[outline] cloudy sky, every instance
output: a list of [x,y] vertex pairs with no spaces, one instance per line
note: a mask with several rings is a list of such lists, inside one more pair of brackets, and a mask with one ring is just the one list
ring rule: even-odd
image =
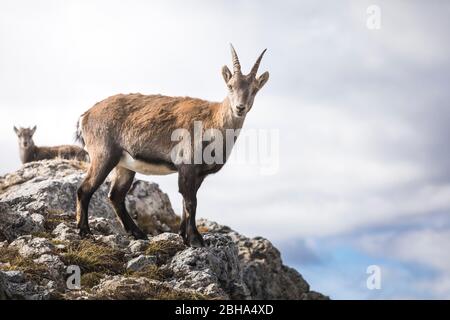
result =
[[[0,0],[0,146],[2,150],[0,175],[20,168],[17,141],[11,126],[38,125],[35,141],[39,145],[54,145],[72,142],[77,117],[95,103],[113,94],[134,92],[192,96],[219,101],[226,96],[226,88],[220,73],[221,65],[230,64],[229,43],[235,44],[244,70],[249,70],[262,49],[269,48],[259,71],[270,71],[270,81],[257,97],[253,108],[246,121],[246,128],[278,132],[279,142],[277,157],[279,169],[269,175],[261,173],[262,163],[241,163],[231,161],[220,173],[207,179],[199,193],[198,215],[220,222],[251,236],[261,235],[270,239],[280,248],[285,262],[297,268],[315,289],[336,298],[374,299],[387,298],[450,298],[450,150],[448,140],[450,133],[450,64],[449,57],[450,3],[443,1],[235,1],[114,1]],[[177,192],[176,176],[153,178],[169,195],[176,210],[180,209],[181,199]],[[366,269],[371,264],[381,268],[381,290],[368,290]],[[367,7],[374,4],[381,9],[381,29],[367,28]],[[247,144],[240,141],[234,153],[245,152]]]

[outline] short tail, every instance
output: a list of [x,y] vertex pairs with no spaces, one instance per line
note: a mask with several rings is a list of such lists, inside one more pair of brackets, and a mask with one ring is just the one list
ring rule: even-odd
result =
[[81,144],[82,148],[86,147],[85,146],[85,143],[82,132],[82,124],[83,116],[82,116],[78,119],[77,123],[75,135],[75,141]]

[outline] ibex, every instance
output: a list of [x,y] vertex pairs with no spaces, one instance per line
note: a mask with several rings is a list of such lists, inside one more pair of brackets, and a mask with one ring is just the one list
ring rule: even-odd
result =
[[80,161],[88,161],[88,155],[86,151],[79,147],[74,145],[66,145],[50,147],[39,147],[34,144],[33,137],[37,127],[29,128],[16,128],[14,125],[14,129],[19,141],[20,159],[23,164],[34,161],[58,158],[79,160]]
[[96,104],[81,116],[78,122],[77,136],[89,154],[91,161],[87,174],[77,192],[77,219],[80,235],[85,236],[91,233],[88,222],[88,210],[90,199],[112,170],[114,170],[109,198],[126,231],[137,239],[145,239],[146,235],[140,230],[127,212],[124,201],[127,193],[131,186],[136,172],[148,175],[164,175],[177,172],[179,191],[183,197],[183,210],[180,228],[180,233],[186,245],[195,247],[204,246],[204,242],[196,226],[197,191],[207,175],[218,172],[226,162],[212,164],[174,161],[172,154],[178,141],[173,141],[172,134],[179,128],[193,132],[194,123],[200,121],[205,129],[214,128],[223,133],[229,129],[238,130],[242,127],[246,116],[252,107],[255,96],[268,80],[270,74],[266,72],[258,77],[257,72],[262,58],[266,50],[261,53],[248,75],[243,75],[237,54],[231,44],[233,74],[226,65],[222,69],[222,74],[228,89],[228,94],[223,102],[213,102],[187,97],[172,97],[159,95],[123,94],[112,96]]

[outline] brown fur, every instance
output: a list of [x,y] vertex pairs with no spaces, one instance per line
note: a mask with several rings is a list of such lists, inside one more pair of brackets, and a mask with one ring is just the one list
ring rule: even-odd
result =
[[29,161],[38,161],[48,159],[63,158],[63,159],[83,161],[87,161],[88,155],[86,151],[79,147],[74,145],[60,145],[62,146],[44,147],[34,147],[34,150],[31,151]]
[[[136,225],[127,212],[124,201],[135,174],[134,170],[140,171],[142,163],[153,168],[142,172],[154,174],[178,172],[179,191],[183,197],[183,211],[180,232],[186,244],[194,246],[204,246],[204,241],[196,227],[195,220],[197,201],[197,192],[206,176],[220,170],[223,166],[226,158],[220,163],[179,163],[171,159],[171,153],[180,141],[172,141],[172,135],[176,129],[187,129],[191,134],[191,151],[194,143],[193,134],[195,122],[200,121],[204,130],[217,129],[223,133],[228,129],[240,129],[248,112],[252,107],[255,95],[267,81],[270,75],[266,72],[259,77],[255,76],[264,51],[260,56],[249,75],[243,75],[240,70],[240,64],[233,47],[232,49],[234,72],[233,75],[225,65],[222,70],[222,74],[229,90],[227,98],[221,103],[186,97],[172,97],[160,95],[122,94],[112,96],[96,104],[83,115],[79,121],[77,136],[85,145],[91,159],[91,164],[85,179],[77,191],[77,218],[80,235],[84,236],[90,233],[88,221],[88,210],[91,197],[112,170],[115,170],[110,193],[110,200],[125,229],[138,239],[143,239],[147,237]],[[139,165],[128,165],[122,160],[130,155],[132,159],[131,163]]]
[[24,164],[29,162],[50,159],[61,158],[71,160],[88,161],[88,155],[86,151],[79,147],[74,145],[66,145],[47,147],[39,147],[34,144],[33,138],[36,128],[22,128],[18,129],[14,126],[14,130],[19,138],[19,146],[21,162]]
[[[102,145],[107,140],[119,142],[122,149],[128,152],[133,156],[140,156],[147,145],[153,145],[160,151],[157,156],[169,161],[168,155],[177,141],[171,141],[171,135],[174,130],[180,128],[192,130],[194,121],[202,121],[204,129],[213,128],[225,129],[230,128],[239,128],[243,123],[230,120],[232,115],[227,116],[228,108],[228,101],[226,100],[222,103],[213,102],[187,97],[172,97],[157,95],[127,94],[127,95],[120,94],[108,98],[98,103],[83,115],[82,129],[87,149]],[[103,138],[101,142],[97,140]]]

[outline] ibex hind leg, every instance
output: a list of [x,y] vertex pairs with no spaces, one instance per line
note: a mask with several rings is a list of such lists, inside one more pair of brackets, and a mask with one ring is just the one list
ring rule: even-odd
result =
[[86,176],[77,191],[77,220],[80,236],[84,237],[85,236],[91,234],[88,221],[88,210],[90,201],[93,195],[120,160],[120,153],[109,152],[105,152],[101,154],[93,154],[91,163]]
[[147,239],[147,235],[138,227],[130,216],[126,208],[125,203],[125,199],[128,192],[131,186],[135,176],[135,172],[125,168],[117,166],[114,171],[114,176],[111,188],[109,194],[109,198],[117,215],[121,221],[125,230],[130,233],[136,239]]

